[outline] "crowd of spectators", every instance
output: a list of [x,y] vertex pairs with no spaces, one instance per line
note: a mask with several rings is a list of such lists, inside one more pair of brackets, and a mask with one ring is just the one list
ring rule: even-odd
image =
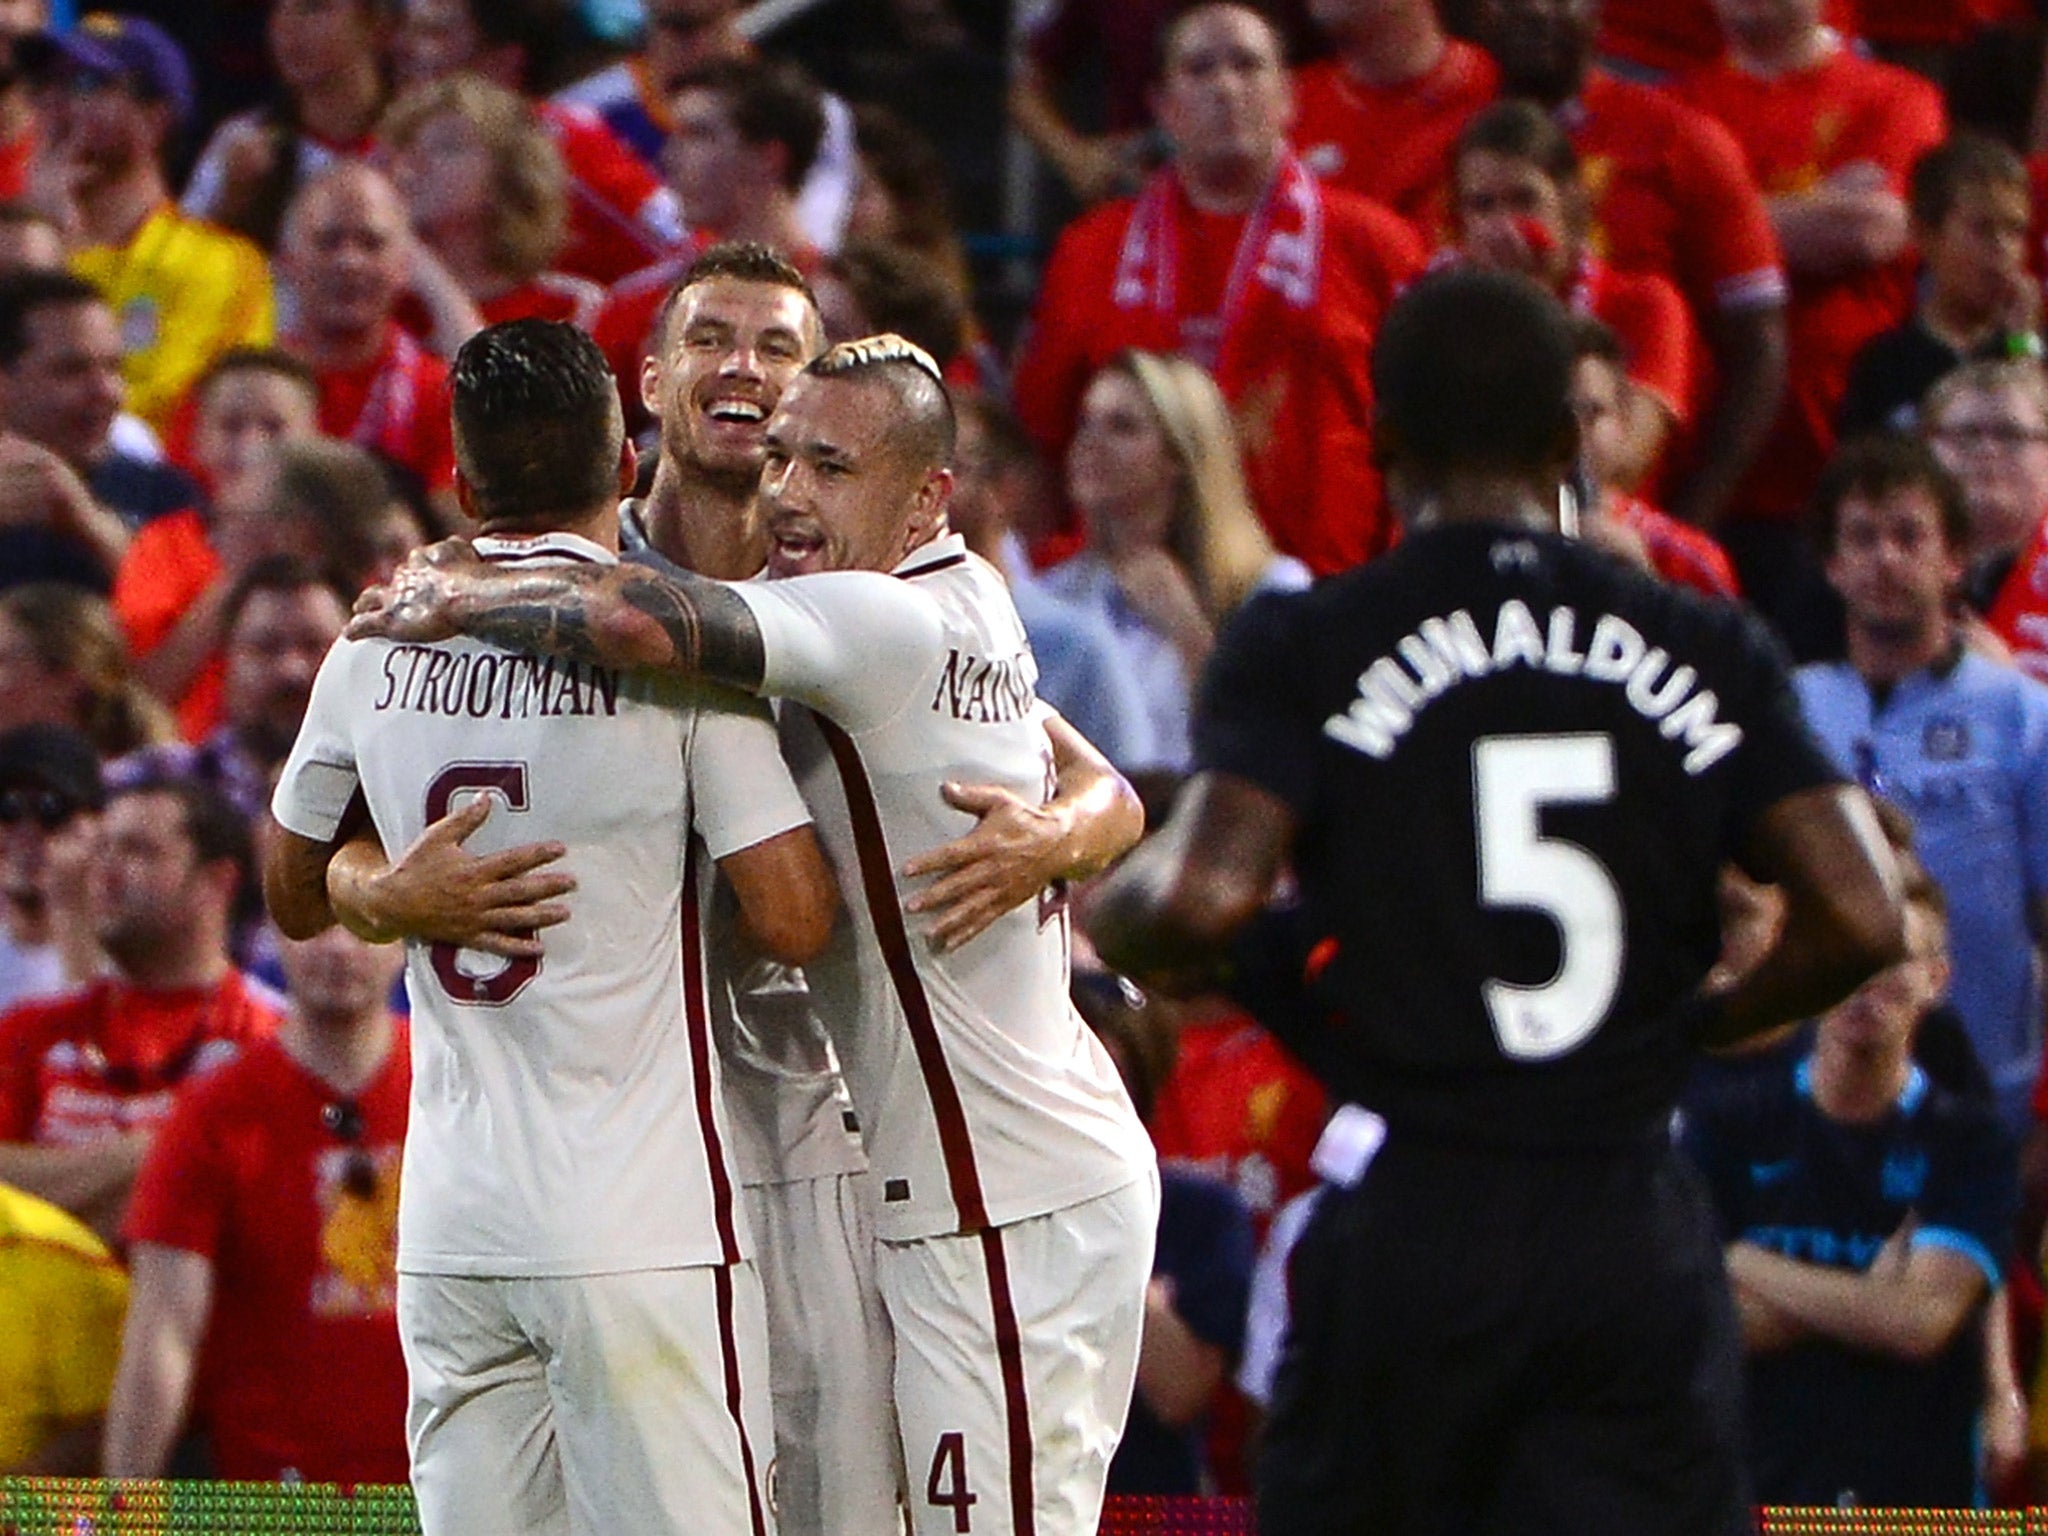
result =
[[[74,15],[57,0],[0,0],[0,1313],[34,1322],[0,1330],[0,1469],[366,1481],[405,1473],[390,1264],[407,1055],[394,956],[342,935],[289,945],[264,920],[248,875],[270,785],[353,597],[424,541],[457,530],[447,359],[484,324],[535,315],[589,328],[640,431],[648,333],[675,278],[713,240],[772,244],[814,283],[831,338],[898,330],[939,359],[962,407],[953,525],[1008,578],[1037,653],[1040,689],[1164,809],[1187,768],[1204,658],[1240,604],[1373,559],[1398,539],[1380,487],[1367,359],[1382,314],[1417,273],[1463,262],[1529,274],[1577,316],[1578,530],[1652,575],[1762,612],[1800,663],[1800,701],[1840,768],[1890,803],[1918,868],[1910,960],[1790,1041],[1716,1068],[1689,1094],[1681,1131],[1715,1188],[1751,1359],[1758,1494],[1771,1501],[1915,1503],[2048,1496],[2048,1385],[2035,1390],[2048,1158],[2042,974],[2048,930],[2048,126],[2047,9],[2029,0],[1329,0],[832,0],[761,41],[736,0],[226,0]],[[1081,955],[1076,1000],[1112,1045],[1171,1170],[1122,1491],[1237,1491],[1284,1310],[1284,1250],[1313,1194],[1324,1094],[1235,1000],[1151,1000]],[[1038,229],[998,228],[1003,144],[1036,152]],[[1730,881],[1727,964],[1770,944],[1771,892]]]

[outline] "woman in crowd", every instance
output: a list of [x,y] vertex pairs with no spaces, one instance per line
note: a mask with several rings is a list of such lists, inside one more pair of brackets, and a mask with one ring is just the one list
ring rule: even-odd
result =
[[272,106],[225,119],[207,142],[180,201],[185,211],[234,228],[270,251],[275,249],[283,214],[297,188],[336,159],[364,155],[389,96],[384,63],[390,20],[385,0],[273,0],[265,35],[278,93]]
[[457,74],[408,90],[381,122],[378,138],[417,235],[456,279],[487,324],[532,316],[590,327],[604,295],[594,283],[549,269],[563,248],[567,230],[567,179],[562,156],[529,103],[510,90],[472,75]]
[[106,601],[82,588],[60,583],[35,583],[0,591],[0,730],[33,723],[63,724],[84,733],[103,758],[112,758],[145,746],[170,741],[176,735],[169,712],[131,673],[126,645]]
[[1223,621],[1256,590],[1305,587],[1311,578],[1300,562],[1276,554],[1248,500],[1237,436],[1225,401],[1210,376],[1186,359],[1126,350],[1098,371],[1085,392],[1066,466],[1067,493],[1082,522],[1082,551],[1046,574],[1046,585],[1060,597],[1103,613],[1123,643],[1145,689],[1164,767],[1184,767],[1188,763],[1191,690]]

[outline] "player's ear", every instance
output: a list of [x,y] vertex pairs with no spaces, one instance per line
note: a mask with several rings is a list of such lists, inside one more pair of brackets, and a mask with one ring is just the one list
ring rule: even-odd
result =
[[951,500],[954,478],[951,470],[943,465],[930,469],[913,496],[912,509],[906,532],[906,553],[932,537],[944,516]]
[[622,440],[617,475],[617,488],[621,499],[631,495],[637,483],[639,462],[637,449],[632,439],[628,437]]
[[639,378],[640,395],[643,406],[658,420],[661,414],[660,395],[663,373],[661,362],[657,353],[663,341],[658,332],[655,338],[655,350],[642,360]]
[[479,524],[482,520],[474,505],[474,490],[458,463],[455,474],[454,487],[457,504],[465,518]]

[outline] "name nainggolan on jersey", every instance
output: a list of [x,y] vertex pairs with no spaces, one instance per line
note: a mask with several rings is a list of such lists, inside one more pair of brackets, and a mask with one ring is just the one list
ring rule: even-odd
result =
[[1739,725],[1718,718],[1719,699],[1711,689],[1701,688],[1695,668],[1674,662],[1666,649],[1650,645],[1633,625],[1611,613],[1598,616],[1583,650],[1575,648],[1580,616],[1570,605],[1553,607],[1542,625],[1523,601],[1509,598],[1498,611],[1490,644],[1467,609],[1427,619],[1362,671],[1350,707],[1326,720],[1323,730],[1334,741],[1379,760],[1387,759],[1427,705],[1462,683],[1521,666],[1621,687],[1632,709],[1659,726],[1660,735],[1687,748],[1682,767],[1689,776],[1703,772],[1739,746],[1745,734]]

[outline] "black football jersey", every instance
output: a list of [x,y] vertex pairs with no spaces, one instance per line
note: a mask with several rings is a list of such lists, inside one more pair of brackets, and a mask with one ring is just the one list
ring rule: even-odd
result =
[[1285,801],[1298,817],[1295,865],[1311,930],[1328,938],[1317,988],[1330,1016],[1313,1055],[1334,1091],[1417,1129],[1462,1139],[1545,1145],[1597,1144],[1636,1138],[1661,1124],[1680,1088],[1691,1043],[1684,1007],[1718,952],[1717,870],[1739,852],[1758,813],[1785,796],[1838,778],[1803,724],[1782,658],[1762,624],[1738,608],[1651,581],[1604,554],[1558,536],[1494,526],[1450,525],[1416,533],[1386,558],[1301,592],[1252,602],[1225,633],[1204,683],[1196,737],[1199,766],[1243,777]]

